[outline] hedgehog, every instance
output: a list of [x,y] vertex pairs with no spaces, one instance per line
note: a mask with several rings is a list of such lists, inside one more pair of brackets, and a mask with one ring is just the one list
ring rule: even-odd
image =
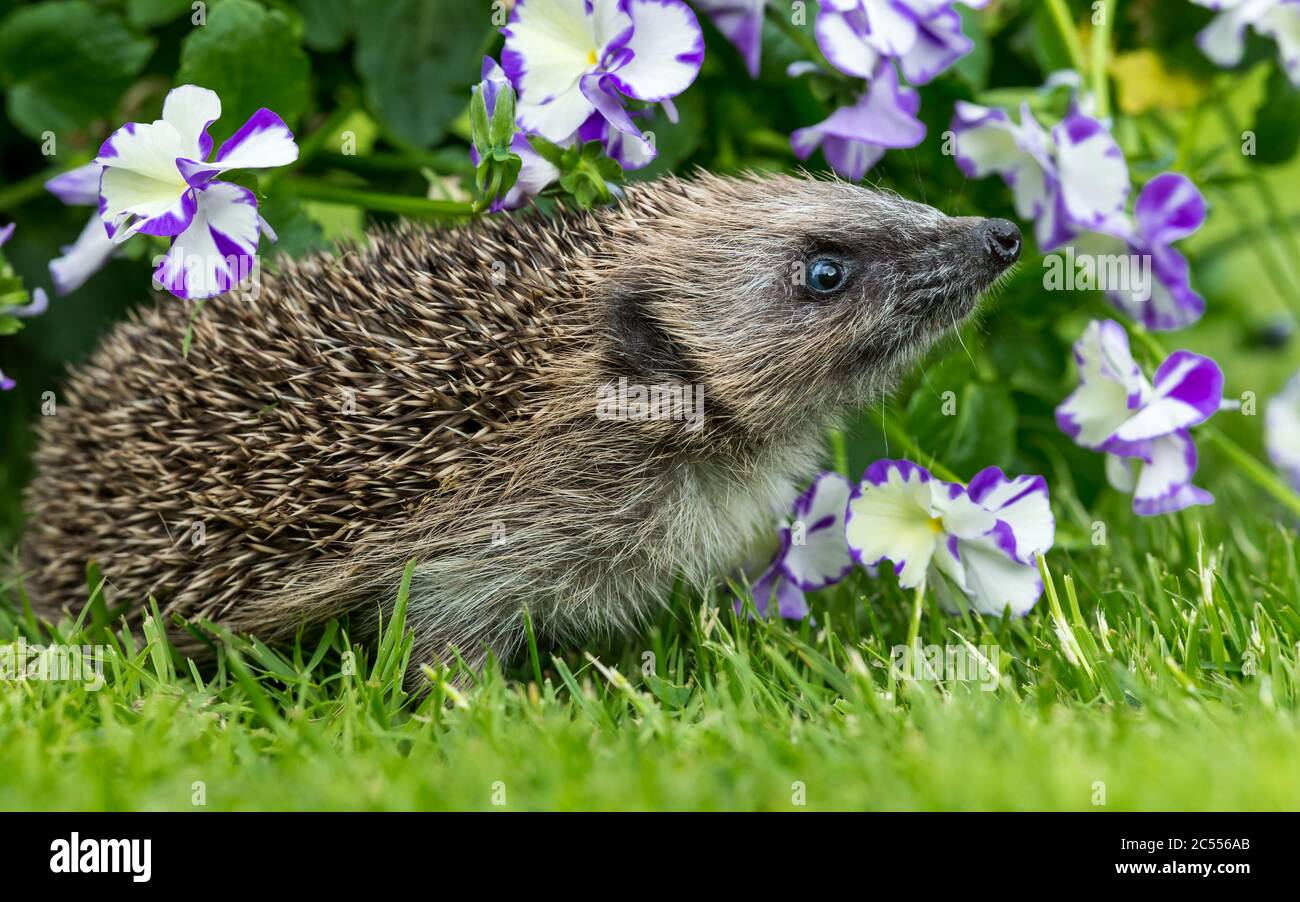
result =
[[199,316],[168,298],[133,313],[68,378],[55,415],[43,420],[21,558],[26,592],[41,616],[54,620],[86,604],[86,567],[96,564],[111,605],[139,615],[151,598],[159,607],[181,652],[202,657],[206,644],[174,623],[206,621],[274,643],[343,615],[363,634],[388,621],[410,562],[407,626],[414,634],[412,665],[512,656],[531,625],[551,642],[586,641],[636,629],[679,585],[707,593],[746,559],[821,460],[823,435],[893,388],[910,364],[967,317],[1020,254],[1020,233],[1008,220],[952,216],[888,192],[804,174],[719,176],[700,173],[631,185],[617,204],[602,209],[487,217],[455,228],[402,223],[374,231],[358,244],[282,265],[261,279],[255,298],[231,294],[208,304]]

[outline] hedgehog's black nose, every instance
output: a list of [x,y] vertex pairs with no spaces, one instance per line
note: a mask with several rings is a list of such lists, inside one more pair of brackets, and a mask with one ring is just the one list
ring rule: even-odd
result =
[[1005,267],[1015,262],[1019,257],[1021,249],[1021,233],[1015,224],[1005,219],[998,218],[984,221],[977,227],[984,246],[998,264]]

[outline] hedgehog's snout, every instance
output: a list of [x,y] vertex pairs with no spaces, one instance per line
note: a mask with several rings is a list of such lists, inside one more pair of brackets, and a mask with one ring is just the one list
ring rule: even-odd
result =
[[1011,265],[1019,258],[1022,246],[1021,234],[1017,226],[1009,220],[998,218],[986,220],[976,227],[977,238],[994,263],[1003,268]]

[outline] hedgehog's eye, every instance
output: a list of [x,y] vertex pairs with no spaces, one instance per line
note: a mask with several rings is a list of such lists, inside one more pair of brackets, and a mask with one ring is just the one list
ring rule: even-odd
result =
[[830,258],[818,258],[809,265],[807,283],[813,290],[819,293],[828,293],[834,291],[844,283],[846,276],[846,269],[844,265]]

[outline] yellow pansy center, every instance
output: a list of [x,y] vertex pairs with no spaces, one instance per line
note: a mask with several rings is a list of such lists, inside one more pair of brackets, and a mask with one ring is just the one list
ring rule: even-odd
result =
[[595,66],[598,60],[596,49],[589,51],[587,59],[588,65]]
[[928,525],[931,531],[936,534],[941,534],[945,531],[942,519],[937,517],[931,517],[928,522]]

